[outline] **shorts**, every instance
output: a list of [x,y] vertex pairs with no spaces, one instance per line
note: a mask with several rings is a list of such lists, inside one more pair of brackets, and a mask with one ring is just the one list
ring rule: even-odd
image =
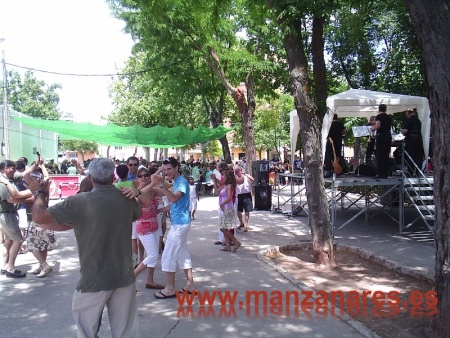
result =
[[23,237],[19,227],[19,217],[16,211],[12,213],[0,213],[0,222],[4,232],[6,241],[7,240],[18,241],[23,241]]
[[238,202],[237,211],[240,212],[244,212],[242,211],[249,212],[253,211],[253,204],[252,197],[251,193],[243,193],[245,194],[240,194],[236,197],[238,197]]

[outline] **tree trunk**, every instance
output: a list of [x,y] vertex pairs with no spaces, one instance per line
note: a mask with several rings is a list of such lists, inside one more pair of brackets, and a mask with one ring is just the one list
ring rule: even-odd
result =
[[[244,136],[244,141],[246,156],[246,163],[252,163],[256,158],[256,149],[254,139],[253,117],[256,105],[253,91],[254,85],[252,76],[251,71],[247,74],[246,84],[241,84],[235,89],[233,97],[237,105],[240,115],[241,119],[243,132]],[[249,175],[252,175],[252,170],[251,166],[248,167]]]
[[[205,108],[209,113],[209,117],[212,128],[216,128],[223,123],[223,118],[222,120],[224,105],[224,94],[221,94],[219,101],[220,101],[217,108],[215,104],[211,103],[213,102],[208,102],[204,99],[204,104]],[[224,158],[227,163],[231,163],[231,154],[229,146],[228,140],[225,135],[219,139],[220,144],[221,143],[223,155]]]
[[150,148],[148,147],[144,147],[144,155],[145,153],[144,157],[146,160],[150,160]]
[[[308,63],[304,49],[301,30],[301,22],[299,21],[294,25],[297,29],[286,35],[283,42],[287,53],[292,91],[298,116],[302,140],[302,149],[304,156],[305,180],[307,199],[309,211],[309,225],[311,229],[314,259],[317,264],[334,265],[335,261],[332,239],[329,209],[324,185],[321,137],[321,133],[324,110],[320,111],[326,98],[326,85],[324,98],[324,88],[316,88],[316,96],[319,103],[319,109],[312,98],[308,76]],[[325,72],[321,69],[315,69],[314,79],[317,86],[326,84]],[[320,41],[316,44],[316,48],[320,48]],[[318,68],[320,68],[320,62],[318,61]],[[313,54],[313,58],[318,56]]]
[[436,254],[435,261],[435,279],[438,304],[438,311],[429,328],[429,335],[436,337],[448,337],[450,330],[450,244],[450,193],[450,173],[449,166],[450,154],[448,144],[450,144],[450,105],[450,65],[449,61],[450,51],[450,6],[449,1],[441,0],[431,0],[427,1],[417,0],[404,0],[405,4],[413,22],[421,45],[422,57],[425,67],[426,81],[432,116],[433,153],[434,183],[435,225]]
[[[224,71],[221,66],[219,58],[214,48],[209,48],[209,54],[205,56],[205,60],[219,77],[222,83],[237,105],[241,120],[243,129],[245,150],[246,150],[246,159],[247,163],[252,163],[256,157],[256,150],[254,138],[253,119],[253,115],[255,110],[256,104],[253,91],[254,85],[251,65],[247,75],[245,84],[241,84],[237,87],[232,86],[226,77]],[[231,163],[231,157],[229,162],[226,163]],[[251,167],[249,169],[251,172]]]

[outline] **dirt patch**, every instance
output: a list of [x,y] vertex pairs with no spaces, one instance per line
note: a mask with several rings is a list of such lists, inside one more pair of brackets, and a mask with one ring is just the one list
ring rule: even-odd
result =
[[[433,311],[434,306],[428,305],[436,299],[432,299],[433,287],[429,282],[408,275],[400,274],[350,252],[335,252],[338,266],[334,268],[324,268],[313,263],[311,250],[296,250],[276,254],[269,257],[277,265],[292,274],[296,279],[315,291],[323,290],[327,292],[329,305],[331,301],[331,292],[344,291],[344,303],[339,303],[339,298],[335,298],[335,304],[341,308],[344,304],[345,312],[381,337],[424,337],[429,320],[428,318]],[[363,292],[366,292],[366,301],[363,300]],[[373,297],[380,297],[374,302]],[[375,296],[376,290],[381,292]],[[398,303],[393,305],[388,303]],[[350,301],[352,298],[355,302]]]

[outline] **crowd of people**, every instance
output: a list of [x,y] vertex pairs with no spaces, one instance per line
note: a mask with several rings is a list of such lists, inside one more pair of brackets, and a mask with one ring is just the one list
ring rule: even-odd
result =
[[[16,269],[15,260],[23,244],[36,258],[36,267],[27,272],[43,278],[52,272],[52,266],[47,263],[47,253],[59,243],[54,232],[73,230],[77,242],[80,265],[80,276],[72,302],[72,310],[80,336],[95,336],[99,330],[103,308],[107,305],[109,309],[111,328],[115,336],[132,337],[138,336],[136,295],[139,291],[135,284],[135,279],[146,270],[145,288],[155,290],[154,298],[159,299],[175,298],[176,294],[175,283],[175,273],[178,268],[184,270],[186,282],[179,292],[191,293],[195,291],[191,257],[188,248],[188,236],[195,214],[200,195],[215,195],[218,202],[218,226],[221,251],[237,252],[242,244],[237,238],[237,229],[248,232],[249,216],[253,208],[251,186],[254,178],[245,172],[245,162],[227,165],[224,161],[209,164],[195,163],[182,163],[172,157],[161,162],[140,160],[133,156],[122,162],[104,158],[93,159],[87,168],[75,162],[70,164],[77,169],[77,173],[87,175],[81,182],[79,193],[49,207],[49,172],[40,155],[29,167],[25,158],[16,162],[5,160],[0,163],[0,221],[3,241],[2,272],[8,278],[25,278],[27,273]],[[162,271],[166,273],[166,282],[155,281],[155,270],[159,259]],[[166,225],[170,218],[170,227],[166,234]]]

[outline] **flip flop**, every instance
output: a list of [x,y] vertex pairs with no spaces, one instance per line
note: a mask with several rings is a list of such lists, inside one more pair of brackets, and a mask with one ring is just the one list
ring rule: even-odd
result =
[[219,250],[222,251],[231,251],[231,248],[228,246],[229,247],[225,246]]
[[146,289],[164,289],[165,286],[164,286],[160,284],[150,285],[152,284],[146,284]]
[[165,295],[165,294],[161,292],[163,291],[159,291],[155,293],[154,296],[157,299],[162,299],[175,298],[176,296],[176,294],[170,295]]
[[195,291],[190,291],[183,288],[179,290],[179,294],[180,293],[188,292],[186,293],[191,294],[195,293]]

